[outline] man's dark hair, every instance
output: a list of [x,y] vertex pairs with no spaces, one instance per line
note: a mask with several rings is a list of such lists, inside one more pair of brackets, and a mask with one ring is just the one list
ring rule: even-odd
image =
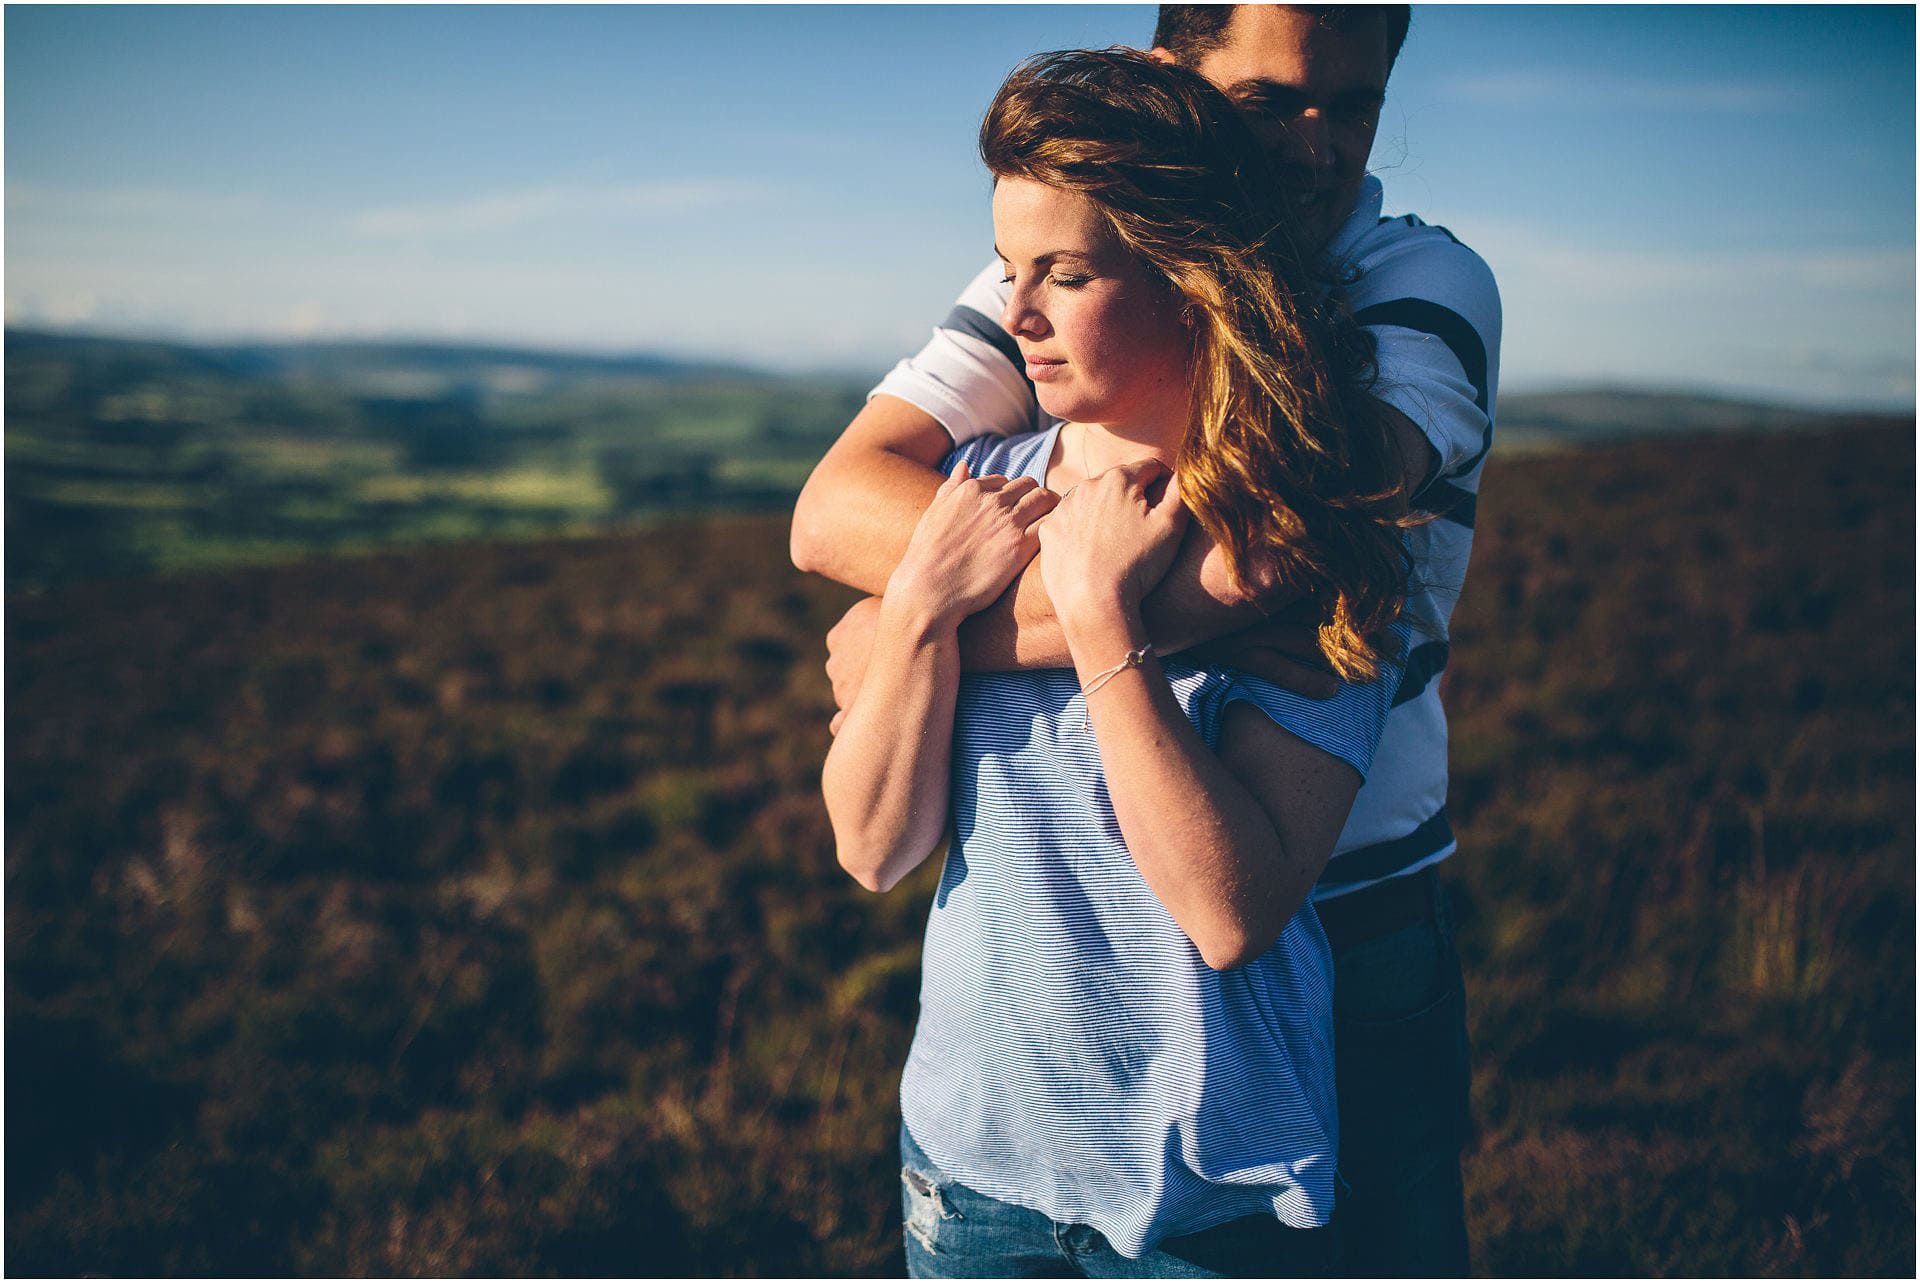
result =
[[[1180,64],[1193,69],[1204,55],[1226,43],[1228,26],[1237,5],[1226,4],[1160,4],[1152,46],[1168,50]],[[1410,4],[1390,5],[1307,5],[1289,6],[1315,15],[1321,27],[1346,32],[1381,17],[1386,21],[1390,71],[1405,40],[1410,23]]]

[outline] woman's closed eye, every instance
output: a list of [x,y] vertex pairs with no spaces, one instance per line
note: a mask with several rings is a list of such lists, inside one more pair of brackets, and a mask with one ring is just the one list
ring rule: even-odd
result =
[[[1067,276],[1056,275],[1047,277],[1047,283],[1064,289],[1077,289],[1087,285],[1092,278],[1088,276]],[[1013,284],[1016,278],[1011,272],[1001,278],[1001,284]]]

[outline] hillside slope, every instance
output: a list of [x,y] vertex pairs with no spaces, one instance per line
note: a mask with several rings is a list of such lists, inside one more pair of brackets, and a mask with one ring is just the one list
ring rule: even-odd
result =
[[1528,450],[1607,444],[1636,439],[1755,433],[1797,433],[1833,431],[1859,427],[1894,428],[1904,420],[1885,414],[1815,410],[1692,393],[1601,387],[1537,393],[1509,393],[1499,401],[1499,438],[1504,448]]
[[[789,570],[779,517],[690,522],[627,538],[433,549],[345,561],[56,589],[7,602],[6,1260],[17,1274],[899,1274],[895,1091],[910,1031],[931,868],[888,897],[868,896],[836,871],[817,786],[830,706],[819,638],[851,596]],[[1469,980],[1480,1133],[1466,1165],[1476,1268],[1497,1274],[1912,1275],[1914,1268],[1914,435],[1896,430],[1647,444],[1490,464],[1446,692],[1454,729],[1454,882]]]
[[423,543],[612,530],[667,514],[787,510],[813,464],[860,406],[866,383],[845,378],[787,376],[645,356],[610,357],[428,344],[302,344],[221,348],[8,331],[6,338],[6,583],[9,591],[113,575],[223,568]]

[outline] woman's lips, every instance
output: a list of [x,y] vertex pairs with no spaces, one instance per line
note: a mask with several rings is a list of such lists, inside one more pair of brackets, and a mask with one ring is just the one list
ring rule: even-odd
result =
[[1046,381],[1055,377],[1064,369],[1067,363],[1063,360],[1052,359],[1028,355],[1024,358],[1027,377],[1035,382]]

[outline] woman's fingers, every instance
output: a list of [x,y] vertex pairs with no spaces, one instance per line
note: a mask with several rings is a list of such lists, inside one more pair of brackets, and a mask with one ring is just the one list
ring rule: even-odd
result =
[[1086,483],[1096,490],[1118,490],[1125,493],[1147,495],[1161,479],[1171,474],[1171,469],[1160,460],[1150,458],[1116,465],[1091,478]]
[[1188,514],[1182,500],[1178,472],[1169,472],[1164,490],[1160,498],[1150,509],[1153,518],[1167,525],[1179,526],[1183,524]]
[[1019,494],[1011,508],[1011,515],[1015,523],[1023,530],[1054,510],[1060,501],[1060,496],[1036,483]]
[[996,492],[1016,481],[1034,484],[1029,477],[1013,479],[997,474],[973,475],[967,463],[963,459],[942,483],[942,492],[971,481],[977,490],[987,493]]
[[[990,476],[976,479],[979,494],[993,511],[1006,515],[1023,529],[1049,509],[1054,501],[1047,490],[1036,480],[1027,476],[1015,477]],[[1031,511],[1035,502],[1044,502],[1046,507],[1039,511]],[[1036,500],[1035,496],[1050,496],[1042,500]]]
[[1129,488],[1144,492],[1162,477],[1170,474],[1170,469],[1158,459],[1151,458],[1120,466],[1120,470]]

